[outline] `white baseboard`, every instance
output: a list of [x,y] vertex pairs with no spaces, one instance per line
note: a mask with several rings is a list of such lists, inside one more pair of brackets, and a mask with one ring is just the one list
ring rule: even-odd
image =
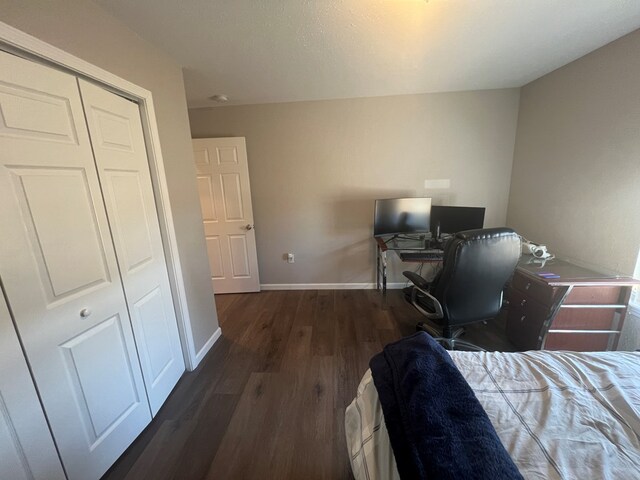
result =
[[[311,283],[307,284],[261,284],[261,290],[265,291],[274,290],[337,290],[360,289],[375,289],[376,287],[375,283]],[[400,289],[406,286],[406,282],[402,282],[398,283],[387,283],[387,289]]]
[[219,326],[217,329],[200,350],[196,355],[195,361],[195,365],[193,367],[194,370],[200,363],[221,335],[221,329]]

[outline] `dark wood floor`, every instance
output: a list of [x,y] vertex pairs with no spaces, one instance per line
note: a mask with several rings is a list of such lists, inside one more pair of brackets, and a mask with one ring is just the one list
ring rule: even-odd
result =
[[[341,479],[352,478],[346,450],[343,422],[345,408],[352,400],[361,377],[368,367],[369,359],[387,343],[412,333],[420,317],[404,300],[400,291],[389,291],[386,297],[375,291],[355,290],[326,291],[276,291],[253,294],[217,295],[216,299],[223,335],[196,371],[185,374],[155,419],[105,476],[108,480],[123,479]],[[511,350],[503,338],[504,323],[499,320],[489,324],[470,327],[464,338],[490,349]]]

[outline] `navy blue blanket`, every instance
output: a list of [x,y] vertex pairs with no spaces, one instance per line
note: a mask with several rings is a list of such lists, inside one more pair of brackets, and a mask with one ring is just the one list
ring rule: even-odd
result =
[[372,358],[370,365],[375,386],[378,392],[398,471],[402,479],[519,479],[523,478],[502,444],[486,413],[468,384],[452,361],[448,353],[425,332],[418,333],[386,346],[383,351]]

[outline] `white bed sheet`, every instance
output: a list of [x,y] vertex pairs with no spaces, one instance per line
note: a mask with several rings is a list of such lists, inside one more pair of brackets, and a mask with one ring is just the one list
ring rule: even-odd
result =
[[[640,352],[610,352],[588,353],[534,351],[522,353],[470,352],[450,352],[452,359],[469,383],[489,417],[503,443],[525,479],[595,479],[640,480]],[[345,421],[347,441],[352,468],[356,480],[399,479],[380,404],[370,371],[367,371],[358,388],[356,397],[346,411]]]

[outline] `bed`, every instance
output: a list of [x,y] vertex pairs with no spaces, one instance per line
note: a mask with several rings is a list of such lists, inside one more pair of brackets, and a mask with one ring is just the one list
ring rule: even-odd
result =
[[[495,429],[500,441],[525,479],[640,479],[640,352],[573,353],[569,352],[534,351],[521,353],[476,352],[446,352],[471,388]],[[380,399],[371,370],[367,370],[358,388],[356,397],[346,410],[345,423],[349,456],[355,480],[400,479]]]

